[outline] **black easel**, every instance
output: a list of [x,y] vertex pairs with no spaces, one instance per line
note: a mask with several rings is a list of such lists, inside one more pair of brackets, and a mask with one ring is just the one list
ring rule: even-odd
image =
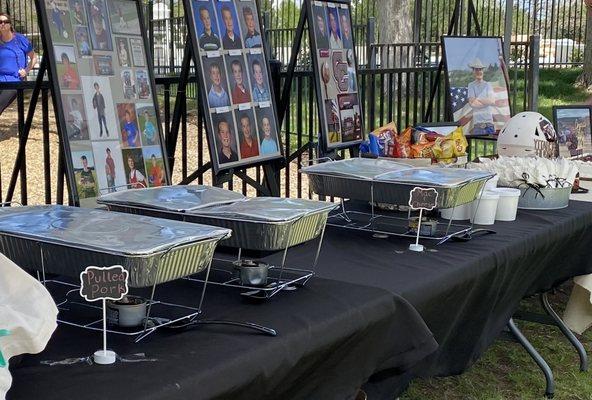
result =
[[[172,174],[174,163],[174,157],[179,133],[181,118],[186,112],[186,89],[190,74],[190,63],[193,58],[195,66],[199,64],[195,60],[189,36],[187,36],[183,60],[180,73],[176,100],[171,122],[171,126],[169,134],[166,138],[166,146],[169,165]],[[218,186],[230,181],[236,176],[256,189],[258,193],[268,196],[278,197],[280,194],[280,189],[279,176],[276,171],[282,166],[275,162],[268,162],[262,166],[264,173],[264,185],[248,176],[244,170],[237,170],[231,169],[215,175],[213,185]],[[209,161],[187,176],[180,184],[188,184],[207,171],[212,168],[212,162]],[[204,113],[203,109],[204,105],[201,102],[200,112]]]
[[[5,202],[10,203],[13,199],[17,181],[19,174],[24,171],[26,161],[25,157],[27,144],[38,100],[41,93],[43,79],[47,71],[47,58],[43,57],[38,71],[30,101],[25,121],[19,134],[19,145],[16,158],[7,190]],[[59,119],[57,115],[56,97],[52,90],[51,79],[51,75],[47,74],[49,80],[55,118],[59,140],[59,151],[57,201],[59,204],[63,203],[63,187],[65,171],[64,164],[64,158],[61,132],[59,124]],[[73,199],[69,180],[65,180],[70,194],[70,204]],[[44,41],[42,41],[43,45],[44,54],[49,54]]]
[[[444,57],[442,56],[438,68],[433,86],[430,94],[430,98],[426,112],[424,115],[424,122],[432,122],[433,102],[440,84],[440,80],[444,67]],[[468,5],[467,34],[471,36],[472,30],[472,24],[475,23],[475,31],[478,36],[482,36],[482,31],[474,5],[473,0],[468,0]],[[451,19],[447,31],[447,36],[451,36],[460,23],[461,11],[461,7],[463,0],[455,0],[455,5]],[[448,96],[445,96],[446,102],[448,102]],[[445,113],[449,113],[447,106]]]

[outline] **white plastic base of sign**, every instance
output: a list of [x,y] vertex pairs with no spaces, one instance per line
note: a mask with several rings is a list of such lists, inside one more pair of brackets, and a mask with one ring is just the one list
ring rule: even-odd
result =
[[107,365],[114,364],[116,360],[116,354],[114,351],[108,350],[107,351],[101,350],[97,350],[94,354],[93,359],[96,364],[105,365]]
[[423,252],[424,250],[424,246],[420,244],[411,244],[409,245],[409,249],[410,251],[419,252]]

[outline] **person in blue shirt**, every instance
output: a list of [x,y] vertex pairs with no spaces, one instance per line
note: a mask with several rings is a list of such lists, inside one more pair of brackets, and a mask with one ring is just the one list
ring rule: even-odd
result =
[[252,62],[252,69],[254,81],[252,93],[253,97],[253,101],[258,102],[270,101],[271,98],[270,93],[266,86],[264,82],[263,72],[263,68],[261,64],[257,59]]
[[[27,75],[37,62],[37,57],[29,40],[22,34],[15,32],[9,15],[4,13],[0,13],[0,82],[17,82],[24,81]],[[0,114],[10,105],[16,96],[16,91],[12,90],[0,91]],[[27,63],[27,57],[30,59]]]
[[126,140],[128,147],[138,147],[139,145],[138,129],[136,123],[132,118],[130,110],[125,110],[125,122],[123,128],[126,134]]
[[210,80],[212,84],[211,88],[208,94],[208,100],[210,108],[216,108],[230,106],[230,99],[227,92],[222,85],[222,77],[220,67],[217,63],[212,63],[209,68],[209,72]]
[[261,142],[260,149],[260,155],[278,153],[278,147],[276,142],[271,136],[271,123],[268,117],[264,117],[261,119],[264,136]]
[[255,19],[254,13],[250,7],[245,7],[243,10],[243,16],[247,30],[247,34],[246,34],[244,39],[246,48],[258,48],[262,47],[262,43],[261,34],[256,30]]
[[155,143],[156,133],[156,129],[153,123],[151,122],[150,117],[148,110],[144,110],[144,118],[145,122],[144,129],[143,133],[144,133],[146,140],[146,145],[154,145]]

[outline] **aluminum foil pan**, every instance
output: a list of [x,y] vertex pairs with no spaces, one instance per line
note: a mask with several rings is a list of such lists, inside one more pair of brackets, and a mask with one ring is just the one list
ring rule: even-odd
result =
[[144,287],[173,280],[199,272],[207,267],[212,257],[217,243],[230,234],[230,230],[145,217],[140,217],[104,211],[61,206],[35,206],[31,207],[8,207],[0,210],[0,251],[23,268],[76,277],[88,266],[102,266],[121,265],[130,272],[129,286],[134,287]]
[[108,203],[109,210],[145,215],[158,215],[163,217],[201,224],[213,225],[231,229],[233,233],[232,237],[221,243],[223,246],[254,250],[269,251],[276,251],[303,243],[319,236],[325,225],[329,212],[338,206],[337,204],[299,199],[287,199],[263,197],[253,198],[232,204],[206,207],[185,212],[177,213],[156,210],[146,207]]
[[368,201],[371,201],[371,193],[373,180],[378,176],[390,172],[411,168],[411,166],[387,160],[379,159],[351,158],[344,160],[321,163],[302,168],[301,172],[308,175],[310,188],[315,193],[321,196],[330,196]]
[[572,187],[570,184],[568,187],[562,188],[543,188],[538,191],[529,187],[520,187],[521,195],[518,204],[518,209],[539,210],[551,210],[560,209],[568,207]]
[[177,186],[166,186],[153,188],[133,190],[127,190],[108,194],[101,196],[97,199],[97,203],[107,205],[115,203],[123,205],[134,205],[169,211],[182,212],[207,206],[232,203],[243,200],[247,197],[239,193],[221,188],[202,185],[179,185]]
[[368,180],[372,180],[377,176],[389,172],[412,168],[409,165],[382,159],[354,158],[349,159],[320,163],[301,168],[301,172],[310,175],[322,175],[343,176],[349,178]]

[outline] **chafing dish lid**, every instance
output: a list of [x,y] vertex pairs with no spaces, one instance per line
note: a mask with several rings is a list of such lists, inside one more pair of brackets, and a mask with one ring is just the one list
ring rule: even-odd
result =
[[350,177],[367,180],[372,180],[377,176],[389,172],[412,168],[409,165],[382,159],[351,158],[349,159],[320,163],[305,167],[300,170],[304,173],[318,175],[328,175]]
[[266,222],[282,222],[291,221],[314,213],[323,212],[328,212],[337,207],[337,204],[311,200],[264,197],[250,198],[244,201],[231,204],[207,207],[191,211],[190,214],[207,217]]
[[29,206],[25,207],[5,207],[0,212],[0,233],[32,240],[102,252],[125,255],[149,255],[167,250],[178,245],[195,243],[210,239],[227,237],[232,232],[228,229],[210,226],[100,210],[63,206]]
[[493,174],[484,171],[480,171],[457,168],[443,168],[433,167],[431,168],[414,168],[386,173],[377,177],[375,181],[414,185],[440,187],[457,187],[470,182],[475,181],[486,180],[494,176]]
[[221,188],[202,185],[180,185],[176,186],[168,186],[143,189],[132,189],[103,195],[96,201],[100,204],[113,204],[144,207],[154,209],[179,212],[184,212],[189,210],[211,205],[225,204],[243,200],[246,197],[239,193]]

